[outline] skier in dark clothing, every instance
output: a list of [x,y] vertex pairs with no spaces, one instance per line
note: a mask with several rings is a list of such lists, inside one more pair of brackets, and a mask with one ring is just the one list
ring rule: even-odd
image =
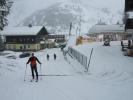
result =
[[36,60],[40,65],[41,63],[38,59],[38,58],[34,56],[34,53],[32,53],[32,55],[29,59],[27,63],[28,65],[30,63],[32,75],[32,80],[34,80],[34,70],[36,74],[36,83],[38,80],[38,76],[37,65]]
[[54,52],[54,60],[56,60],[56,54]]
[[47,60],[49,60],[49,54],[47,54]]

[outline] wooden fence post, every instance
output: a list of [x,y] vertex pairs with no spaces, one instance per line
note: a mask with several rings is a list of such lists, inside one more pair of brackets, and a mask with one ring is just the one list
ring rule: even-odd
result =
[[93,53],[93,49],[92,47],[91,51],[88,64],[87,72],[88,72],[91,59],[92,53]]

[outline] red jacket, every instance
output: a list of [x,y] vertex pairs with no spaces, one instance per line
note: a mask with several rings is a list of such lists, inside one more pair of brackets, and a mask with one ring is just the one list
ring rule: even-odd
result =
[[37,57],[33,56],[34,57],[30,57],[27,63],[28,65],[29,61],[31,65],[36,65],[37,64],[36,61],[40,64],[41,64]]

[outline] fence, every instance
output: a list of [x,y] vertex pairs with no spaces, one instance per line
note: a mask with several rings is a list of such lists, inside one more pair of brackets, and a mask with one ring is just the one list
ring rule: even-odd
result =
[[87,58],[88,57],[84,55],[74,49],[70,47],[69,46],[68,51],[69,55],[73,56],[79,63],[85,67],[85,69],[88,69]]

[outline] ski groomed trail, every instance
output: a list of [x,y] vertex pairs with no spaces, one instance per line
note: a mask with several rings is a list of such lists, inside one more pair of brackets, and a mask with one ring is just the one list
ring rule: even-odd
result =
[[[132,100],[133,98],[133,77],[132,79],[133,73],[133,69],[131,66],[133,63],[131,60],[133,58],[129,58],[121,55],[121,52],[119,48],[121,46],[115,45],[110,47],[111,49],[104,47],[100,45],[95,46],[94,52],[96,53],[92,56],[92,61],[91,61],[89,73],[85,73],[82,69],[80,64],[73,59],[69,58],[67,58],[68,61],[65,60],[63,55],[60,49],[46,49],[35,53],[35,54],[42,63],[42,65],[40,66],[38,63],[38,72],[40,76],[38,82],[30,82],[31,76],[31,74],[30,65],[27,66],[26,77],[25,76],[26,81],[24,81],[24,76],[26,65],[28,58],[20,58],[18,57],[20,53],[17,53],[9,51],[3,52],[6,54],[1,56],[0,57],[0,99],[3,100]],[[18,58],[14,59],[11,59],[7,56],[14,55]],[[46,58],[47,53],[48,55],[49,53],[50,57],[49,62]],[[53,55],[55,52],[57,56],[57,58],[55,61]],[[110,59],[111,63],[107,61]],[[82,51],[85,53],[87,51]],[[127,68],[129,70],[126,70],[126,66]],[[40,72],[40,67],[41,67],[41,71]],[[8,54],[5,53],[10,53]],[[87,46],[86,49],[87,50]]]

